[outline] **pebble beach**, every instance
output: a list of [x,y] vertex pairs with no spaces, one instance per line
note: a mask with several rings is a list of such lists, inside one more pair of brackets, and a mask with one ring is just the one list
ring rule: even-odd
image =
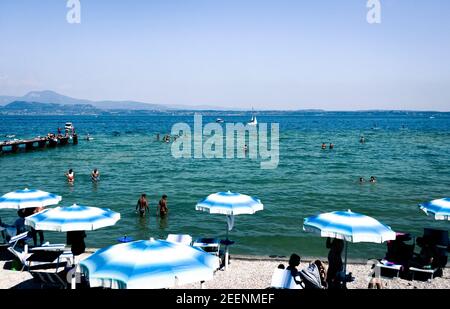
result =
[[[265,289],[270,287],[272,274],[279,264],[287,265],[288,258],[276,258],[252,256],[236,256],[231,261],[227,270],[217,270],[212,281],[208,281],[204,284],[204,288],[209,289]],[[15,271],[6,269],[9,261],[2,260],[0,263],[0,289],[37,289],[42,288],[41,284],[35,281],[31,273],[27,271]],[[447,267],[442,276],[428,281],[410,281],[397,278],[395,279],[382,279],[383,289],[450,289],[450,273]],[[351,272],[355,280],[347,285],[348,289],[367,289],[369,281],[370,265],[360,262],[351,262],[348,266],[348,271]],[[200,283],[191,284],[174,287],[176,289],[200,289]],[[81,260],[89,256],[95,250],[87,250],[89,251],[78,258]],[[308,260],[302,260],[299,269],[307,266],[309,262]],[[47,273],[55,269],[46,269]]]

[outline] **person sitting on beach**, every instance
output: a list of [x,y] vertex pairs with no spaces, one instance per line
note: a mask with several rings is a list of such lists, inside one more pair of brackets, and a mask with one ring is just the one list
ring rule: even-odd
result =
[[373,176],[371,176],[370,179],[370,183],[376,183],[376,178]]
[[73,169],[69,169],[69,170],[66,174],[65,172],[65,176],[66,176],[69,183],[72,184],[73,184],[74,180],[74,174]]
[[139,213],[141,217],[144,217],[146,211],[149,211],[148,201],[147,200],[146,195],[144,192],[138,200],[136,207],[136,212],[139,208]]
[[292,276],[294,280],[297,284],[301,284],[301,279],[299,275],[299,272],[297,268],[300,264],[300,260],[301,260],[300,256],[294,253],[290,256],[289,262],[289,266],[285,269],[290,271]]
[[322,144],[321,148],[323,149],[327,149],[325,148],[327,147],[325,143],[322,143]]
[[98,182],[100,179],[100,175],[98,170],[97,168],[93,170],[91,174],[91,180],[94,182]]
[[163,217],[167,215],[168,214],[167,199],[167,195],[164,194],[160,200],[158,204],[157,212],[157,216],[159,213],[159,216]]

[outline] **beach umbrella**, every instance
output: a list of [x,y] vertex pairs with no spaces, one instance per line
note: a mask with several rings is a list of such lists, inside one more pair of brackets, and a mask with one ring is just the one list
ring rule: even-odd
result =
[[75,204],[68,207],[58,207],[44,210],[41,212],[25,218],[25,224],[31,226],[37,230],[43,230],[63,232],[72,231],[85,231],[94,230],[108,226],[114,225],[120,218],[120,214],[109,209],[77,205]]
[[99,250],[87,258],[80,262],[81,271],[85,274],[89,281],[91,287],[97,287],[133,289],[167,288],[182,284],[212,280],[215,271],[219,268],[219,258],[194,247],[162,240],[151,240],[142,240],[114,245]]
[[[66,207],[59,207],[48,209],[25,218],[25,224],[31,226],[37,230],[42,230],[63,232],[82,231],[90,231],[105,227],[114,225],[120,218],[120,214],[109,209],[77,205],[76,204]],[[72,288],[75,288],[75,272],[72,273]],[[74,257],[74,268],[76,269],[75,255]]]
[[19,190],[8,193],[0,197],[0,209],[15,209],[17,210],[25,208],[39,207],[43,207],[57,204],[61,201],[62,197],[55,194],[50,193],[39,190],[34,190],[25,188],[24,190]]
[[347,258],[347,242],[357,243],[359,242],[382,243],[391,240],[395,240],[396,234],[391,228],[381,223],[372,217],[350,211],[349,211],[337,211],[320,214],[316,216],[308,217],[304,219],[303,228],[306,232],[310,232],[318,234],[322,237],[327,237],[341,239],[345,241],[345,251],[344,274],[346,274]]
[[425,212],[428,216],[429,214],[434,215],[434,220],[450,220],[450,198],[444,198],[440,199],[436,199],[429,202],[419,204],[419,208]]
[[230,242],[228,239],[228,234],[232,229],[234,225],[234,216],[244,214],[253,214],[259,210],[263,210],[264,206],[259,199],[246,195],[238,193],[229,192],[220,192],[210,195],[196,204],[196,210],[208,212],[211,214],[221,214],[227,216],[228,227],[226,233],[226,238],[225,243],[226,247],[225,258],[225,270],[228,266],[228,245]]

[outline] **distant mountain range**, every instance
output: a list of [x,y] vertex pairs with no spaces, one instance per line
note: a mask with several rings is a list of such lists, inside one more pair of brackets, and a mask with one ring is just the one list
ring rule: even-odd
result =
[[101,110],[123,110],[134,111],[138,110],[153,111],[184,110],[224,110],[224,108],[209,106],[185,106],[179,105],[173,106],[169,106],[158,104],[154,104],[132,101],[111,101],[107,100],[103,101],[92,101],[90,100],[73,98],[68,96],[62,95],[53,91],[47,90],[43,91],[32,91],[21,97],[9,96],[0,96],[0,106],[4,106],[10,103],[15,102],[53,103],[66,106],[75,105],[88,105]]
[[79,104],[65,105],[53,103],[27,102],[21,101],[14,101],[4,106],[0,106],[0,114],[13,115],[91,115],[95,114],[96,115],[104,113],[104,111],[94,107],[89,104]]

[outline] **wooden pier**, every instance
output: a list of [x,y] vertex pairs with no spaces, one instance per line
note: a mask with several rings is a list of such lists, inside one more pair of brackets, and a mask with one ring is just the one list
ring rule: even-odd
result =
[[[49,136],[43,137],[38,137],[33,139],[25,140],[16,140],[6,141],[0,142],[0,153],[10,152],[15,153],[21,149],[25,149],[25,151],[29,151],[37,149],[57,147],[58,146],[64,146],[69,144],[70,137],[66,135],[65,136],[58,136],[50,137]],[[78,137],[75,133],[72,137],[72,144],[74,145],[78,144]]]

